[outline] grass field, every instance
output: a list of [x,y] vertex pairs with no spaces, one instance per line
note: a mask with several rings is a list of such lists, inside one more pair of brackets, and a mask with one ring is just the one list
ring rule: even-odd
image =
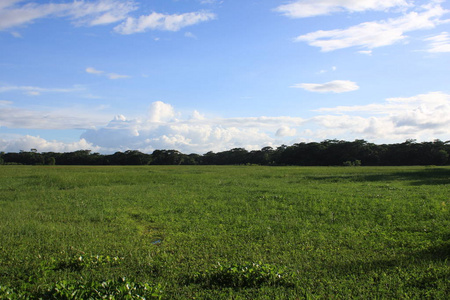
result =
[[450,167],[315,167],[200,166],[84,167],[36,166],[0,166],[0,299],[97,299],[103,297],[110,299],[284,299],[449,299],[450,293]]

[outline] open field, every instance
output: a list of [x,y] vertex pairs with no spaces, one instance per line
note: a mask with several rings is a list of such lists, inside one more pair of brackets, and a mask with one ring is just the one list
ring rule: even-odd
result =
[[99,298],[104,295],[115,295],[115,299],[140,299],[137,295],[166,299],[308,299],[353,298],[448,299],[450,294],[450,167],[295,167],[221,166],[66,167],[25,166],[0,166],[0,299],[45,299]]

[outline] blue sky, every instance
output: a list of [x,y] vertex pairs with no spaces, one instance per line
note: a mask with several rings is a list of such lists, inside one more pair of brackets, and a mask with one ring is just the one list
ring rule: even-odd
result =
[[362,139],[376,143],[396,143],[411,139],[425,141],[450,140],[450,3],[438,0],[259,0],[113,0],[43,1],[0,0],[0,151],[11,152],[34,148],[41,152],[64,152],[85,149],[106,153],[132,149],[150,153],[156,149],[176,149],[184,153],[203,153],[241,147],[251,150],[269,146],[335,139],[349,140]]

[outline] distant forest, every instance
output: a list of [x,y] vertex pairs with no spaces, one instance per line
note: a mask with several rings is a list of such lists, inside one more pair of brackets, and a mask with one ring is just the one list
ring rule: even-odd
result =
[[377,145],[363,140],[348,141],[336,140],[325,140],[321,142],[297,143],[290,146],[282,145],[276,148],[266,147],[259,150],[248,151],[242,147],[216,153],[208,152],[202,155],[196,154],[184,154],[176,150],[156,150],[149,154],[134,150],[109,154],[92,153],[89,149],[63,153],[49,152],[39,153],[37,149],[15,153],[0,153],[0,164],[49,165],[242,165],[246,164],[265,165],[327,166],[389,166],[412,165],[449,165],[450,141],[443,142],[439,140],[418,143],[414,140],[408,140],[402,143]]

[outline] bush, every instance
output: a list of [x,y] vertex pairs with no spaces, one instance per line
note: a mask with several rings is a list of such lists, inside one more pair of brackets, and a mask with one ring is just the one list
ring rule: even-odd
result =
[[352,161],[347,161],[343,162],[343,166],[361,166],[361,160],[356,160]]
[[223,265],[218,263],[214,268],[195,274],[192,281],[202,284],[206,288],[220,287],[245,288],[252,288],[259,287],[263,285],[290,285],[291,274],[286,273],[283,269],[268,264],[256,263],[235,264]]

